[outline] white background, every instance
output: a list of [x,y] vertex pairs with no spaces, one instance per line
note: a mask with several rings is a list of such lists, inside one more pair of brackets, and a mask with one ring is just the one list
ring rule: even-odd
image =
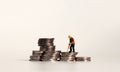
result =
[[[118,0],[0,0],[0,68],[0,72],[47,72],[60,71],[58,72],[64,71],[71,72],[75,71],[80,72],[80,71],[89,72],[89,71],[94,72],[119,72],[120,70],[119,68],[120,64],[120,1]],[[37,46],[37,42],[40,37],[52,38],[56,38],[54,42],[56,46],[56,50],[59,50],[66,51],[68,43],[68,38],[67,38],[69,34],[73,36],[75,38],[76,44],[76,51],[80,52],[79,53],[78,56],[88,56],[92,57],[92,62],[88,63],[84,62],[80,63],[79,62],[75,63],[68,63],[60,62],[55,63],[47,62],[49,63],[33,62],[29,62],[29,57],[32,53],[32,50],[39,50],[39,47]]]

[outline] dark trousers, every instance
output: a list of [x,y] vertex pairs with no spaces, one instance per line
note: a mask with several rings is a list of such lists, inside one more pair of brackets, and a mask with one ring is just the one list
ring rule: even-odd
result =
[[71,44],[69,54],[71,52],[75,52],[75,44]]

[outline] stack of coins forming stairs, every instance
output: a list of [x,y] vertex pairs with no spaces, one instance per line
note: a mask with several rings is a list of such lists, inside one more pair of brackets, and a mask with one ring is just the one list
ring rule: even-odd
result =
[[56,51],[55,52],[54,38],[40,38],[38,41],[38,46],[40,46],[40,49],[38,50],[39,51],[35,50],[32,52],[32,56],[30,56],[30,61],[91,61],[91,57],[77,57],[75,56],[79,53],[77,52],[70,52],[72,53],[66,52],[61,52],[60,50]]
[[40,46],[40,50],[38,51],[33,51],[32,56],[30,56],[30,61],[50,61],[50,60],[52,56],[55,51],[55,47],[53,42],[54,40],[54,38],[40,38],[38,41],[38,46]]

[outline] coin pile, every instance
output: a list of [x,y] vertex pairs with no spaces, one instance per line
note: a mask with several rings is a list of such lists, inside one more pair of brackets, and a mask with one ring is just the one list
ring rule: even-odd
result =
[[76,55],[79,53],[77,52],[70,52],[72,53],[66,52],[61,52],[61,61],[75,61]]
[[54,38],[40,38],[38,41],[38,46],[40,46],[40,49],[39,50],[35,50],[32,52],[32,56],[30,56],[30,61],[91,61],[91,57],[77,57],[75,56],[79,53],[77,52],[70,52],[72,53],[66,52],[61,52],[60,50],[56,51],[55,52]]
[[40,50],[38,51],[33,51],[32,56],[30,56],[30,60],[33,61],[49,61],[50,60],[52,56],[55,51],[55,47],[53,42],[54,40],[54,38],[40,38],[38,41],[38,46],[40,46]]

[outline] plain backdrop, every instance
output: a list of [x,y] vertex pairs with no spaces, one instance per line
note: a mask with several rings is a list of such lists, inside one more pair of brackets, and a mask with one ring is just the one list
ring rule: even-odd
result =
[[[78,56],[87,56],[92,57],[92,62],[96,62],[96,64],[92,67],[96,67],[94,72],[101,70],[100,72],[107,71],[115,72],[120,71],[118,67],[119,67],[120,63],[120,1],[118,0],[0,0],[0,62],[1,72],[16,72],[27,70],[24,72],[30,72],[29,69],[33,72],[38,72],[46,70],[47,69],[31,69],[35,66],[30,64],[30,69],[29,66],[29,57],[32,53],[32,50],[39,50],[38,44],[37,43],[39,38],[55,38],[54,45],[55,43],[56,49],[57,50],[65,51],[67,50],[68,42],[68,35],[74,36],[76,44],[75,48],[77,52],[79,52]],[[86,63],[86,65],[82,64],[83,66],[81,71],[85,71],[83,70],[89,71],[95,68],[85,67],[90,65]],[[75,68],[79,72],[79,62]],[[108,68],[104,68],[100,69],[99,68],[104,66],[104,62],[105,64]],[[71,68],[65,69],[66,71],[72,68],[74,68],[72,66]],[[101,64],[97,68],[97,63]],[[36,63],[35,67],[40,65]],[[108,67],[108,66],[112,65],[111,66],[113,65],[113,67]],[[52,65],[48,63],[48,65],[46,66],[48,66]],[[41,64],[46,67],[45,64]],[[64,68],[62,69],[64,72]],[[88,70],[85,68],[89,68]],[[47,70],[50,71],[50,69]],[[73,65],[75,64],[70,64]]]

